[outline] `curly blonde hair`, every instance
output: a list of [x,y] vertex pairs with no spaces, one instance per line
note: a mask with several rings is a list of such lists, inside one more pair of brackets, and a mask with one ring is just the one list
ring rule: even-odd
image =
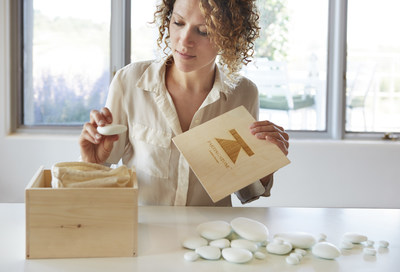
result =
[[[208,35],[211,41],[215,43],[219,53],[219,62],[223,67],[228,78],[236,82],[239,76],[239,72],[243,65],[247,65],[250,62],[254,52],[254,44],[256,39],[259,35],[260,28],[258,24],[259,16],[256,4],[256,0],[199,0],[200,9],[205,18]],[[175,0],[162,0],[154,14],[154,22],[158,23],[159,36],[157,40],[158,46],[163,49],[164,53],[168,54],[170,36],[168,31]]]

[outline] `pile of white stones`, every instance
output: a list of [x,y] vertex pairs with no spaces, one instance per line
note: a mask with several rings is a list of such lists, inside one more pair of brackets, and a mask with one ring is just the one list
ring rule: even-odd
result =
[[[275,234],[271,242],[268,241],[269,231],[265,225],[255,220],[243,217],[234,218],[230,223],[223,221],[211,221],[203,223],[197,226],[196,230],[198,235],[186,238],[182,243],[183,247],[192,250],[184,254],[184,259],[188,261],[195,261],[201,258],[208,260],[217,260],[223,257],[226,261],[234,263],[246,263],[250,261],[254,258],[261,259],[265,259],[266,255],[260,249],[264,247],[269,254],[286,255],[286,263],[294,265],[299,264],[304,256],[307,255],[307,250],[310,249],[313,255],[319,258],[326,259],[335,259],[341,256],[341,250],[347,250],[353,248],[355,244],[365,243],[364,254],[375,256],[377,251],[374,247],[374,242],[369,240],[365,235],[349,232],[344,234],[339,247],[326,241],[327,236],[324,234],[320,234],[317,240],[313,234],[302,232],[285,232]],[[385,248],[389,246],[388,241],[379,241],[377,246]]]

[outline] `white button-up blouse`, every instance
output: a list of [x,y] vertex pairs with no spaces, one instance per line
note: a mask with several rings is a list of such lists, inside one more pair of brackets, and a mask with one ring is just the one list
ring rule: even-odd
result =
[[[212,206],[231,206],[230,196],[216,203],[212,201],[190,168],[187,162],[173,143],[172,138],[182,132],[179,120],[173,102],[165,84],[166,65],[164,61],[145,61],[128,65],[117,72],[111,83],[106,105],[113,114],[113,123],[125,124],[128,128],[127,132],[121,135],[118,141],[114,143],[114,147],[107,163],[117,164],[122,158],[122,163],[130,167],[135,166],[139,187],[139,205],[189,205]],[[194,115],[190,128],[194,127],[237,107],[243,105],[257,120],[258,110],[258,94],[257,87],[249,80],[244,77],[236,87],[231,87],[227,84],[225,75],[217,68],[214,85],[205,100]],[[250,191],[254,195],[245,196],[242,202],[248,199],[263,194],[265,190],[258,180]],[[238,198],[243,198],[240,192]]]

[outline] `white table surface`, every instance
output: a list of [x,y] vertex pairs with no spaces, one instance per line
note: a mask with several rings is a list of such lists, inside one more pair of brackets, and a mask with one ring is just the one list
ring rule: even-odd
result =
[[[126,258],[93,258],[71,259],[45,259],[25,260],[25,204],[2,204],[0,206],[0,271],[14,272],[23,271],[41,272],[54,271],[94,272],[110,271],[114,272],[123,271],[200,271],[204,272],[219,271],[265,271],[321,271],[326,272],[349,271],[370,271],[389,272],[400,271],[400,209],[365,209],[289,208],[253,208],[248,207],[234,208],[178,207],[139,207],[138,252],[138,257]],[[246,264],[233,264],[222,259],[215,261],[210,261],[201,259],[195,262],[189,262],[184,260],[183,256],[188,250],[181,247],[181,242],[185,237],[196,234],[195,229],[198,224],[213,220],[224,220],[229,221],[241,215],[262,222],[269,228],[271,238],[275,233],[286,231],[303,231],[318,235],[322,233],[326,234],[328,242],[339,245],[343,233],[350,231],[367,235],[369,239],[374,241],[385,240],[390,241],[389,249],[380,249],[375,246],[378,252],[376,256],[367,256],[362,253],[363,245],[357,245],[354,249],[343,251],[342,256],[335,260],[325,260],[314,257],[309,251],[299,265],[290,265],[285,262],[285,256],[268,254],[265,260],[254,259]]]

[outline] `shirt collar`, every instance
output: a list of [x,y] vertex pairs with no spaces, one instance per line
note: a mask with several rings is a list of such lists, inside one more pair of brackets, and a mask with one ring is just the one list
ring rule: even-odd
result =
[[[144,72],[137,82],[136,86],[146,91],[158,93],[163,89],[166,89],[165,84],[165,80],[166,64],[168,60],[157,60],[152,62]],[[229,81],[225,74],[222,71],[221,67],[217,64],[214,84],[210,92],[211,93],[215,93],[216,96],[220,93],[224,94],[225,100],[232,93],[233,87],[228,83]]]

